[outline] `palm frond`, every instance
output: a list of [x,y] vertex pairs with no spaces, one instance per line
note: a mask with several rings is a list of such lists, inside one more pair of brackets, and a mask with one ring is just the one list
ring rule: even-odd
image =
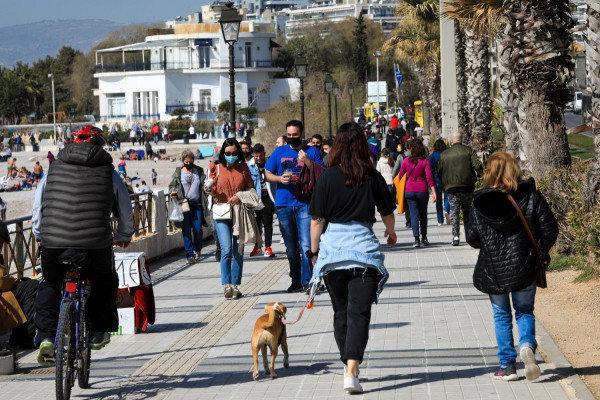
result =
[[495,36],[499,25],[502,24],[504,17],[502,10],[503,0],[455,0],[444,4],[444,8],[440,12],[441,17],[461,20],[471,28],[477,37],[482,38],[486,38]]

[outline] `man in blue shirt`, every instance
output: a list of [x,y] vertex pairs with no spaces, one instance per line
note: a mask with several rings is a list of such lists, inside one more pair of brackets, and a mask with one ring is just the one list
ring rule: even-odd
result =
[[274,150],[265,167],[265,174],[268,182],[277,184],[277,192],[275,204],[282,234],[285,243],[287,256],[290,266],[290,276],[293,282],[287,291],[294,292],[306,290],[312,274],[309,262],[305,254],[310,248],[310,216],[308,212],[310,197],[306,197],[299,201],[295,196],[295,189],[297,180],[304,165],[311,169],[314,162],[324,166],[319,150],[304,143],[304,128],[302,122],[297,120],[293,120],[286,123],[287,144]]

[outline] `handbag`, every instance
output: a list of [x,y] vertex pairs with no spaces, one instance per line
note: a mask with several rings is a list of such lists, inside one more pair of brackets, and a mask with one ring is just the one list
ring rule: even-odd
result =
[[[231,204],[227,203],[213,203],[212,208],[212,214],[213,220],[228,220],[232,219],[232,208]],[[220,177],[220,165],[217,165],[218,169],[218,177]],[[218,182],[221,184],[219,178]],[[222,184],[221,187],[224,191]]]
[[508,199],[516,210],[524,226],[526,232],[529,238],[538,257],[540,264],[540,270],[536,280],[537,287],[543,288],[547,288],[546,270],[548,272],[548,267],[551,259],[549,255],[543,256],[538,246],[527,222],[521,210],[514,199],[510,194],[507,194]]
[[409,174],[404,174],[401,178],[398,174],[395,178],[394,176],[393,182],[396,188],[396,198],[398,206],[398,214],[402,214],[408,210],[408,204],[405,198],[405,188],[407,180],[415,169],[417,165],[415,165]]
[[187,198],[187,196],[191,188],[191,187],[193,180],[193,171],[192,169],[191,179],[189,185],[183,200],[179,201],[179,204],[183,213],[188,212],[190,211],[189,202]]

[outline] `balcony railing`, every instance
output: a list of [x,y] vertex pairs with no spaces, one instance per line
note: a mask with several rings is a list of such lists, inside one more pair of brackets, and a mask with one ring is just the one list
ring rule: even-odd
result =
[[[94,69],[95,73],[124,72],[163,70],[192,69],[197,70],[212,70],[229,68],[229,59],[212,59],[209,67],[201,65],[198,61],[194,62],[161,62],[131,63],[95,65]],[[234,61],[235,68],[270,68],[275,66],[273,60],[247,60],[243,58],[236,58]]]

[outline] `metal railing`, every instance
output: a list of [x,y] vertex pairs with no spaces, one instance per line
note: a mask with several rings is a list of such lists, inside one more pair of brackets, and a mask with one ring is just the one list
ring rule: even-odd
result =
[[[23,278],[25,271],[32,269],[32,276],[35,277],[38,273],[36,268],[40,263],[40,259],[39,248],[32,231],[31,224],[31,215],[26,216],[5,221],[5,225],[10,226],[14,225],[14,230],[10,231],[11,242],[3,244],[2,252],[4,265],[10,274],[16,274],[18,278]],[[153,232],[152,227],[153,210],[152,191],[130,195],[133,210],[134,228],[134,237],[140,237]],[[116,232],[116,220],[113,218],[111,225],[114,235]],[[169,231],[172,232],[174,228],[169,227]]]
[[[203,63],[186,61],[182,62],[156,62],[134,63],[109,64],[101,65],[94,65],[94,73],[123,72],[131,72],[161,70],[192,69],[203,70],[220,69],[229,68],[229,61],[227,57],[220,59],[211,59],[209,66]],[[256,59],[247,60],[243,58],[236,58],[234,61],[235,68],[268,68],[276,66],[272,59],[268,59],[264,60]]]
[[169,232],[173,232],[180,228],[178,228],[174,226],[173,222],[169,218],[169,207],[170,197],[169,193],[166,193],[165,196],[165,202],[164,200],[165,210],[166,221],[167,231]]

